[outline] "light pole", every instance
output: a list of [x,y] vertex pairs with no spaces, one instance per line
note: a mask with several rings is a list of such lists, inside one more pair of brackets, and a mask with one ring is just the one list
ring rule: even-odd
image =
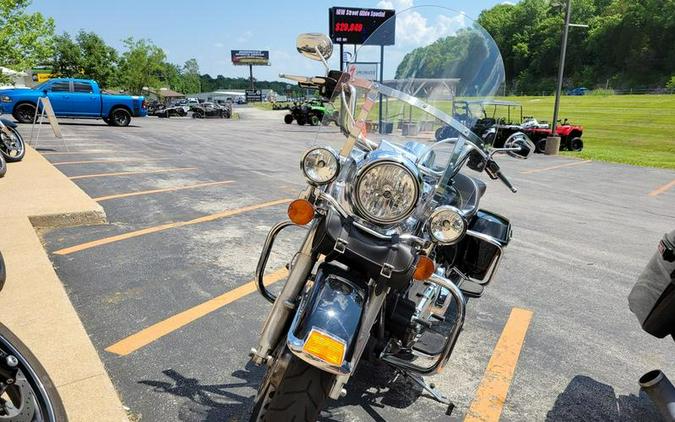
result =
[[569,28],[570,27],[583,27],[587,29],[588,25],[576,24],[570,24],[571,8],[571,0],[567,0],[566,8],[565,21],[563,30],[560,60],[558,72],[557,86],[555,98],[554,111],[551,129],[551,135],[547,138],[545,150],[545,154],[550,155],[557,155],[560,147],[560,138],[556,132],[559,108],[564,72],[565,60]]

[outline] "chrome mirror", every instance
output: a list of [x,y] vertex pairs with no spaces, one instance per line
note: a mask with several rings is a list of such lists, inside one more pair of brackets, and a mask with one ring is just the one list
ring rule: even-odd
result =
[[296,48],[302,55],[313,60],[320,61],[326,61],[331,57],[333,50],[333,45],[329,37],[324,34],[318,33],[305,33],[298,36],[296,42]]
[[534,153],[535,149],[535,145],[524,133],[520,132],[516,132],[507,139],[504,144],[504,149],[507,150],[508,155],[514,158],[523,159],[527,159]]

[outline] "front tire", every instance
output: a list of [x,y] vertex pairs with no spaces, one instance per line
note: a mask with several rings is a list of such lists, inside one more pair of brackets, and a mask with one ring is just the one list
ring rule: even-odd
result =
[[117,127],[125,127],[129,125],[131,121],[131,115],[128,110],[121,108],[116,108],[111,111],[109,116],[110,124]]
[[292,115],[290,114],[288,114],[284,116],[284,123],[288,124],[292,124],[293,120],[294,120]]
[[6,327],[0,323],[0,355],[4,360],[10,355],[15,357],[19,371],[14,384],[10,385],[3,396],[9,398],[12,403],[4,403],[0,408],[0,421],[15,420],[11,413],[15,412],[20,414],[22,418],[27,417],[26,413],[21,414],[21,412],[31,412],[34,416],[32,420],[55,422],[67,421],[67,416],[60,397],[52,381],[40,363],[24,344]]
[[582,151],[583,147],[583,142],[581,138],[577,137],[572,139],[569,142],[569,150],[574,152],[578,152]]
[[12,133],[11,137],[4,132],[0,131],[0,136],[1,140],[0,145],[0,151],[7,162],[17,162],[22,160],[25,154],[25,145],[21,135],[15,128],[7,127],[7,129]]
[[[300,421],[313,422],[317,420],[330,392],[335,376],[310,365],[286,350],[288,362],[283,375],[274,374],[275,371],[282,371],[279,359],[267,372],[254,403],[254,407],[250,420],[252,422]],[[277,386],[273,385],[272,377],[278,379]]]
[[535,151],[538,153],[544,153],[546,148],[546,142],[547,142],[546,138],[543,138],[536,142],[535,147]]
[[[6,175],[7,167],[6,162],[3,156],[1,154],[0,157],[0,178],[4,177],[5,173]],[[0,281],[0,285],[2,284]]]

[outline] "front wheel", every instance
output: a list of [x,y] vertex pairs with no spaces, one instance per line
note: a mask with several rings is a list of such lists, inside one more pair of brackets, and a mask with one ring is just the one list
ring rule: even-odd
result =
[[25,146],[21,135],[16,128],[9,127],[5,127],[10,134],[0,131],[0,151],[7,162],[17,162],[22,160],[25,154]]
[[6,375],[0,375],[0,417],[0,421],[35,421],[56,422],[67,421],[67,416],[60,397],[46,371],[24,344],[6,327],[0,323],[0,366],[2,366],[2,373],[13,374],[12,382],[7,382]]
[[284,116],[284,122],[287,124],[292,124],[293,120],[294,120],[292,115],[290,114],[288,114]]
[[[6,174],[7,168],[6,162],[3,156],[1,154],[0,156],[0,178],[5,176],[4,175]],[[2,284],[0,281],[0,285]]]
[[582,151],[583,147],[583,142],[581,138],[577,137],[572,139],[569,142],[569,150],[574,152],[578,152]]
[[[286,350],[286,356],[278,359],[273,366],[268,369],[254,402],[254,406],[250,421],[255,422],[299,421],[311,422],[316,421],[327,399],[334,380],[335,376],[310,365]],[[287,365],[282,364],[286,358]],[[275,386],[273,379],[278,380]],[[284,374],[279,374],[282,370]]]

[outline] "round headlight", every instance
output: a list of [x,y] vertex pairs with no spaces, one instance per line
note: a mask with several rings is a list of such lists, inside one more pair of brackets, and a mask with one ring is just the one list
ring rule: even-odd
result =
[[404,220],[413,212],[419,196],[419,181],[411,171],[402,164],[391,161],[379,161],[364,168],[358,178],[354,194],[355,204],[357,209],[363,217],[380,224],[391,224]]
[[452,244],[457,242],[464,236],[466,229],[466,223],[464,219],[456,208],[451,206],[440,206],[433,211],[429,219],[429,227],[430,234],[434,241],[443,244]]
[[312,183],[320,185],[329,183],[338,175],[339,169],[339,159],[337,153],[330,149],[323,147],[311,149],[304,154],[301,163],[301,168],[306,178]]

